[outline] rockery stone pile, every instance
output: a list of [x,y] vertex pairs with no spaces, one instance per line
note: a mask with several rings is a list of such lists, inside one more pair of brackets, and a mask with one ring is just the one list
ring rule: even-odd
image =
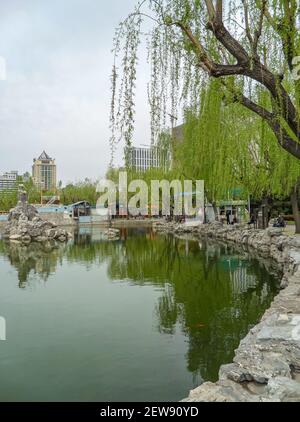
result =
[[43,220],[39,215],[37,210],[34,206],[27,204],[20,204],[11,210],[8,218],[8,222],[4,229],[3,237],[10,240],[23,242],[25,243],[29,243],[33,241],[42,242],[49,240],[56,240],[62,242],[66,241],[72,236],[65,229],[59,228],[52,222]]

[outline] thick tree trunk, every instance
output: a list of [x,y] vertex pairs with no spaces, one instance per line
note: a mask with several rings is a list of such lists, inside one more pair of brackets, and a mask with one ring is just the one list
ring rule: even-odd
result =
[[270,212],[271,208],[270,201],[268,197],[264,197],[262,201],[262,217],[263,229],[264,229],[268,228],[270,217]]
[[215,216],[216,221],[219,221],[218,210],[217,206],[215,202],[212,203]]
[[298,184],[293,190],[292,194],[291,195],[291,199],[293,214],[295,222],[296,229],[296,233],[300,233],[300,218],[298,200]]

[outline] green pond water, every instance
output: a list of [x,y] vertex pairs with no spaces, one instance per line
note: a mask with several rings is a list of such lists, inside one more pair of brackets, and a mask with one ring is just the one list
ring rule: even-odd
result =
[[208,380],[216,381],[220,365],[231,361],[236,347],[252,325],[256,324],[278,291],[278,278],[265,268],[272,264],[249,258],[247,254],[219,244],[185,240],[153,233],[150,228],[122,228],[120,241],[105,241],[101,230],[82,229],[74,235],[74,240],[51,251],[44,246],[33,244],[28,247],[0,242],[0,315],[6,319],[6,341],[0,341],[0,401],[175,401],[186,397],[191,389]]

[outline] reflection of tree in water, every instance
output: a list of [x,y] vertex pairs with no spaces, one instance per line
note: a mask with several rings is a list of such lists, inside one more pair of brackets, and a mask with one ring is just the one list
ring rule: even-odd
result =
[[1,246],[0,253],[7,256],[12,266],[16,268],[18,274],[19,286],[21,288],[25,288],[28,284],[31,273],[39,275],[39,279],[46,281],[50,274],[54,273],[56,270],[58,262],[62,259],[63,253],[63,249],[62,245],[57,245],[51,242],[41,243],[32,243],[28,245],[23,245],[19,243],[14,243],[12,242],[8,243],[0,242]]
[[124,234],[119,241],[91,243],[86,250],[75,245],[68,249],[68,258],[72,260],[83,260],[89,262],[107,262],[108,274],[112,280],[127,280],[134,284],[143,285],[149,283],[158,285],[163,291],[156,306],[155,313],[158,323],[158,330],[162,333],[174,333],[179,324],[189,340],[189,348],[187,356],[187,364],[190,371],[204,379],[215,380],[221,364],[232,360],[234,350],[238,345],[241,338],[245,336],[251,325],[255,324],[264,311],[269,305],[277,289],[273,276],[266,269],[267,261],[249,260],[248,253],[215,243],[191,242],[170,236],[158,236],[149,230],[144,233],[135,231],[135,236]]
[[[189,339],[189,349],[187,357],[188,368],[191,372],[196,373],[206,380],[216,380],[219,368],[222,363],[231,361],[234,349],[238,346],[240,339],[244,337],[249,329],[250,325],[255,324],[263,312],[269,305],[276,290],[276,285],[273,278],[258,261],[248,261],[245,256],[238,255],[231,250],[229,255],[221,246],[215,245],[215,255],[207,253],[207,249],[195,251],[190,247],[189,256],[183,254],[179,256],[180,263],[175,261],[170,280],[173,292],[171,295],[169,287],[159,301],[157,312],[160,330],[168,332],[176,327],[175,323],[180,322],[182,328]],[[242,274],[240,289],[238,291],[237,278]],[[249,288],[244,289],[249,279]],[[177,304],[176,309],[173,304]]]
[[13,244],[5,246],[5,252],[13,266],[17,268],[20,283],[20,287],[24,287],[31,271],[39,274],[44,281],[54,272],[58,263],[63,257],[70,263],[84,263],[88,268],[95,264],[105,263],[110,280],[126,280],[139,285],[149,284],[158,286],[162,290],[155,309],[158,330],[162,333],[173,334],[179,328],[188,337],[187,367],[194,375],[207,380],[216,380],[220,364],[232,361],[233,353],[240,340],[249,331],[249,326],[255,323],[269,305],[277,289],[274,279],[266,269],[269,261],[250,260],[246,253],[221,244],[189,241],[171,236],[162,236],[154,234],[151,230],[130,230],[122,229],[120,240],[110,242],[101,240],[93,241],[93,237],[88,232],[75,234],[74,241],[51,251],[43,249],[43,245],[35,244],[23,246]]

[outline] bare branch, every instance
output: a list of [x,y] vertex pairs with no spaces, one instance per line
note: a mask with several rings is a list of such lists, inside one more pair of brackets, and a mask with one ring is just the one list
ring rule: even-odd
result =
[[300,143],[292,139],[280,122],[280,118],[278,118],[275,114],[270,112],[261,106],[255,103],[244,95],[237,95],[235,100],[262,118],[267,122],[269,126],[272,130],[276,137],[280,146],[287,151],[300,160]]
[[255,31],[255,33],[253,41],[253,53],[257,55],[257,51],[258,45],[259,40],[262,34],[263,23],[264,21],[265,11],[267,8],[267,1],[269,0],[262,0],[260,15],[259,20],[258,27]]
[[258,115],[264,119],[267,119],[271,120],[275,118],[275,114],[274,114],[263,107],[254,102],[247,97],[240,91],[239,91],[233,86],[228,84],[226,80],[222,80],[222,84],[226,89],[226,90],[232,94],[234,102],[238,102]]
[[239,63],[239,64],[244,65],[249,64],[250,58],[247,52],[241,44],[231,35],[222,22],[214,20],[208,23],[207,27],[213,32],[215,36],[233,57],[235,57]]
[[291,137],[283,126],[280,122],[280,117],[270,112],[264,108],[255,103],[243,95],[236,99],[247,108],[255,113],[266,121],[272,130],[276,137],[281,147],[290,153],[296,158],[300,159],[300,144]]
[[206,5],[208,13],[210,20],[213,20],[215,17],[215,10],[212,0],[205,0]]
[[161,22],[156,19],[152,16],[147,14],[140,11],[135,12],[131,13],[128,17],[130,18],[136,16],[142,16],[147,18],[153,21],[160,26],[163,25],[163,22]]
[[191,30],[191,29],[186,26],[181,22],[176,22],[175,24],[180,28],[190,41],[196,51],[196,53],[202,68],[208,72],[210,73],[210,70],[212,66],[212,61],[206,52],[203,46],[199,40],[194,36]]
[[245,26],[246,34],[251,46],[253,47],[253,42],[254,42],[251,34],[249,22],[249,13],[247,0],[242,0],[243,5],[244,9]]
[[216,19],[221,22],[223,21],[223,0],[216,0]]
[[269,121],[270,123],[275,117],[275,115],[256,103],[251,100],[247,97],[243,95],[236,95],[236,100],[246,107],[247,108],[255,113],[264,119]]
[[177,22],[177,26],[179,26],[183,32],[188,38],[191,42],[195,50],[197,56],[199,60],[199,66],[201,67],[209,73],[209,75],[217,78],[222,76],[237,75],[243,74],[244,70],[244,67],[238,64],[236,65],[227,65],[219,64],[213,61],[208,55],[198,38],[195,37],[190,28],[186,26],[181,22]]
[[266,5],[264,12],[264,14],[267,19],[269,23],[276,32],[280,31],[279,30],[278,24],[277,23],[270,13],[267,6]]

